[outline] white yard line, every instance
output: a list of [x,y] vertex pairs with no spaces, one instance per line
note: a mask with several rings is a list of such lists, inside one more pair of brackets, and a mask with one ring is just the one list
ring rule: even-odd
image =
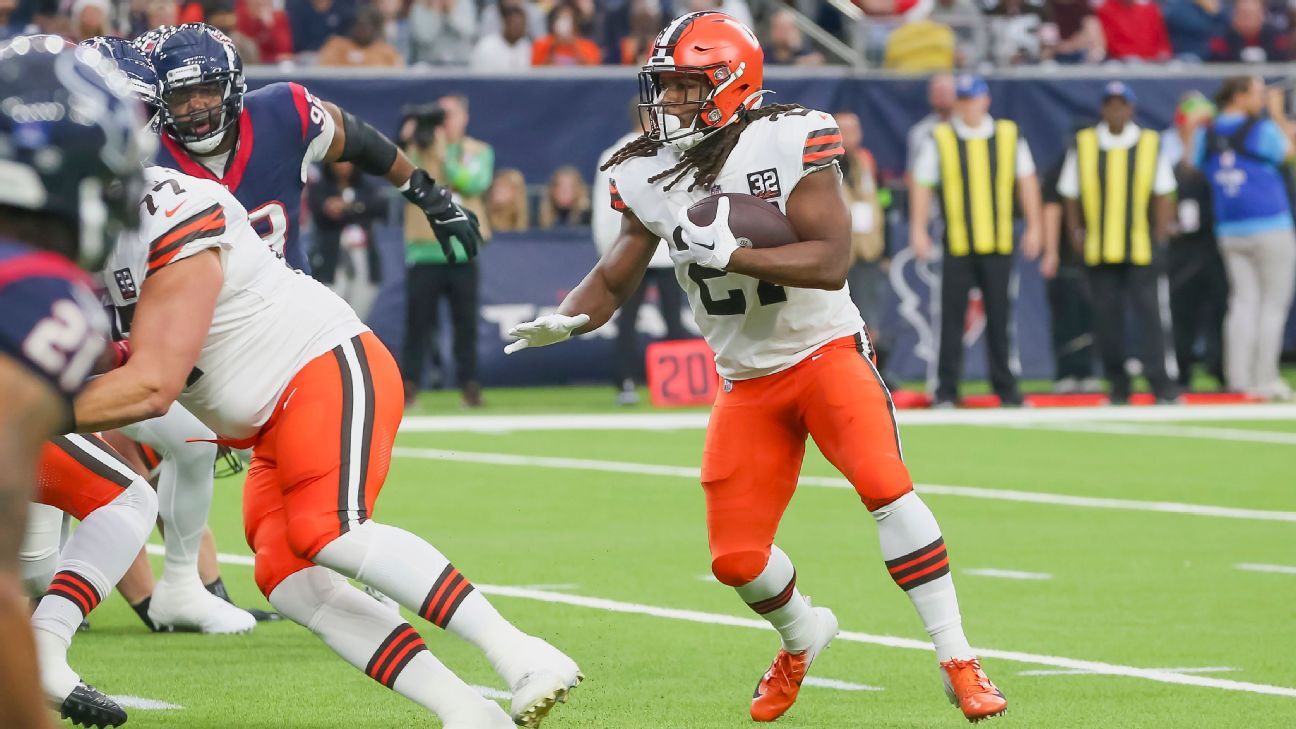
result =
[[[1141,679],[1164,683],[1296,698],[1296,688],[1276,686],[1189,675],[1181,672],[1144,668],[1040,654],[983,648],[974,648],[979,656],[1016,662]],[[670,608],[515,587],[475,584],[476,588],[485,594],[581,607],[625,614],[635,614],[696,623],[764,630],[771,630],[769,624],[762,620],[688,610]],[[932,652],[931,642],[899,637],[844,631],[838,635],[838,640],[897,648]],[[245,565],[250,558],[242,555],[217,554],[218,562]]]
[[[1296,512],[1249,509],[1210,505],[1089,497],[1050,493],[929,484],[915,484],[919,493],[926,494],[1064,506],[1145,512],[1174,513],[1209,517],[1296,523]],[[699,469],[687,467],[554,457],[525,456],[512,454],[457,451],[426,448],[396,447],[392,450],[396,457],[442,460],[492,465],[591,471],[686,478],[695,481],[699,478]],[[842,489],[851,489],[850,483],[841,478],[802,476],[800,483],[806,486]]]
[[123,708],[143,710],[179,710],[184,708],[183,706],[148,698],[125,695],[126,696],[112,696],[111,698]]
[[[255,562],[253,557],[249,555],[225,554],[218,555],[220,562],[245,566],[254,566]],[[153,544],[146,544],[145,549],[149,555],[160,556],[165,556],[165,551],[163,545]]]
[[[1235,667],[1177,667],[1175,668],[1158,668],[1154,670],[1179,674],[1204,674],[1211,673],[1232,672],[1241,670]],[[1113,675],[1099,672],[1084,670],[1028,670],[1017,672],[1018,676],[1051,676],[1074,675]]]
[[1245,571],[1296,575],[1296,566],[1277,565],[1257,563],[1240,563],[1234,565],[1237,569]]
[[[1115,422],[1158,422],[1230,420],[1296,420],[1296,404],[1253,404],[1249,405],[1222,405],[1049,408],[941,410],[902,410],[897,413],[900,426],[939,425],[1011,425],[1027,423]],[[403,419],[400,430],[407,433],[432,432],[492,433],[522,431],[595,430],[677,430],[706,428],[708,412],[696,412],[662,413],[478,416],[408,416]]]
[[569,591],[578,589],[581,585],[574,583],[557,583],[555,584],[534,584],[521,586],[527,589],[551,591]]
[[[1171,684],[1201,687],[1296,698],[1296,688],[1236,681],[1199,676],[1157,669],[1151,669],[1055,656],[975,647],[976,653],[981,657],[1074,670],[1094,672]],[[769,624],[762,620],[688,610],[677,609],[566,594],[525,590],[520,588],[477,584],[477,588],[487,594],[575,606],[618,613],[642,615],[697,623],[765,630],[771,630]],[[899,637],[842,631],[837,640],[922,651],[929,654],[932,650],[931,642]]]
[[843,681],[834,679],[809,676],[804,679],[803,685],[847,691],[880,691],[885,690],[881,687]]
[[1192,426],[1131,424],[1127,423],[1092,423],[1030,423],[1014,424],[1007,427],[1036,430],[1041,429],[1069,432],[1077,432],[1110,435],[1125,435],[1199,439],[1286,445],[1296,445],[1296,433],[1288,432]]
[[1049,580],[1053,579],[1053,574],[1012,570],[1008,570],[989,568],[960,569],[960,573],[987,577],[1030,581]]

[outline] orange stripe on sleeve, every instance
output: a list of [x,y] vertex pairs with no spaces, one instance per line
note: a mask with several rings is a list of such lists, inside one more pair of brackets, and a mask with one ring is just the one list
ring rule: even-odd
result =
[[844,155],[844,148],[840,146],[835,147],[817,152],[810,153],[803,156],[803,164],[810,164],[827,158]]

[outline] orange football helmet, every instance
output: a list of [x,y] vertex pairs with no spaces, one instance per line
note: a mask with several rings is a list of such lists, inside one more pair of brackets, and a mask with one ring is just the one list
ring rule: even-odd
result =
[[[691,146],[712,132],[736,121],[744,110],[757,106],[763,93],[763,52],[757,39],[751,30],[729,15],[712,11],[702,11],[684,15],[671,22],[655,39],[650,57],[640,74],[640,107],[642,127],[651,138],[680,147]],[[669,74],[702,75],[709,90],[702,98],[664,104],[662,77]],[[697,111],[691,124],[684,126],[677,116],[666,113],[666,105],[676,109],[692,105]]]

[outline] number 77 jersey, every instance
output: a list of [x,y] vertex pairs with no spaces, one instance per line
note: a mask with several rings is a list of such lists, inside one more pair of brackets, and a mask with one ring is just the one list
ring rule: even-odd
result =
[[[781,287],[746,276],[690,264],[676,265],[676,277],[688,296],[693,315],[715,357],[718,373],[728,380],[744,380],[769,375],[792,367],[831,340],[860,333],[864,325],[847,289],[832,291]],[[629,158],[612,169],[611,202],[614,209],[633,212],[652,233],[668,241],[674,237],[678,212],[713,194],[724,192],[756,195],[786,211],[788,198],[804,175],[830,168],[820,174],[839,174],[834,166],[844,151],[835,119],[825,113],[804,108],[751,121],[742,133],[711,188],[688,191],[689,176],[667,191],[674,174],[652,183],[648,179],[677,165],[681,156],[671,147],[662,147],[654,156]]]
[[218,182],[247,209],[249,222],[266,244],[292,268],[310,272],[309,258],[299,240],[302,196],[309,164],[323,160],[334,136],[335,124],[318,100],[299,84],[282,82],[268,85],[245,95],[239,120],[233,129],[237,129],[237,142],[222,165],[213,165],[211,158],[197,158],[164,133],[156,164],[177,170],[189,176]]

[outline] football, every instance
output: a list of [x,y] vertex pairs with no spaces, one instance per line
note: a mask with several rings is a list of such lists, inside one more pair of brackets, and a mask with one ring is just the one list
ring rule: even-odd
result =
[[709,225],[714,221],[718,202],[722,196],[730,201],[729,224],[741,247],[760,248],[774,248],[796,242],[798,237],[789,220],[774,204],[756,196],[738,193],[722,193],[707,197],[688,208],[688,218],[696,225]]

